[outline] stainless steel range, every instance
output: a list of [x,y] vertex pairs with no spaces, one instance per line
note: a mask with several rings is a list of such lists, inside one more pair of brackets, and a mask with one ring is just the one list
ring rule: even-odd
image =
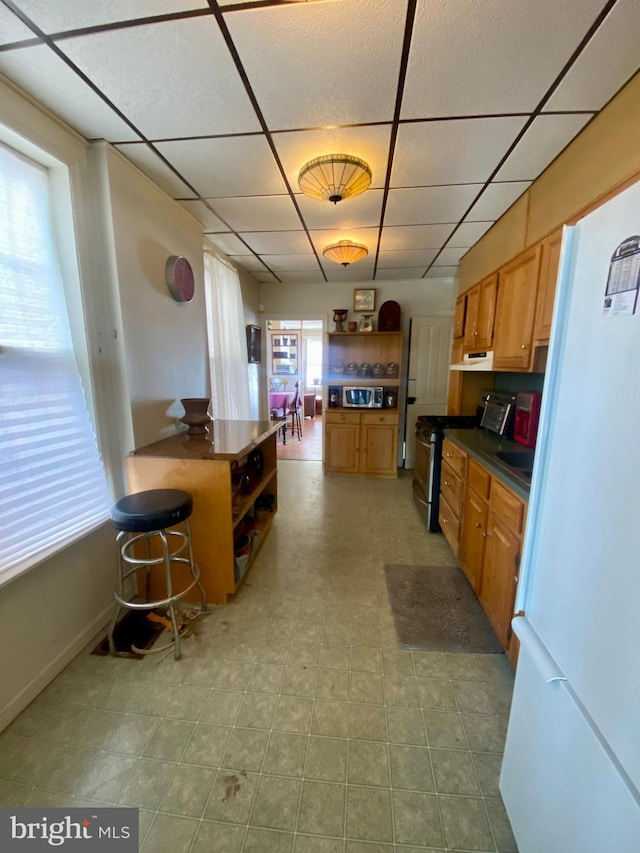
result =
[[481,416],[447,416],[428,416],[420,416],[416,422],[415,445],[415,456],[413,474],[413,492],[415,504],[429,531],[438,533],[441,529],[438,520],[443,434],[444,429],[449,428],[463,429],[479,427]]

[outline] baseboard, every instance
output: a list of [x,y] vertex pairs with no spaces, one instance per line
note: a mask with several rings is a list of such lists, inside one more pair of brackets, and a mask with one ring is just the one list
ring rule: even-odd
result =
[[10,724],[66,666],[111,620],[114,610],[114,605],[110,604],[71,642],[4,707],[0,711],[0,732]]

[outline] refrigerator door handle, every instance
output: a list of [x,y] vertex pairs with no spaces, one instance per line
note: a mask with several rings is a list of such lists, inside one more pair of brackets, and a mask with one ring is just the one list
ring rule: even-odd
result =
[[522,645],[526,646],[541,676],[546,683],[566,682],[567,678],[562,672],[528,621],[525,616],[516,616],[512,621],[512,627]]

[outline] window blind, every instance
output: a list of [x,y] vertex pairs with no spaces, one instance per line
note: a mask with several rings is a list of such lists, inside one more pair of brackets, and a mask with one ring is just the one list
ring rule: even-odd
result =
[[52,205],[47,169],[0,145],[0,584],[66,545],[107,518],[110,504],[104,475],[74,354],[63,286],[51,221]]

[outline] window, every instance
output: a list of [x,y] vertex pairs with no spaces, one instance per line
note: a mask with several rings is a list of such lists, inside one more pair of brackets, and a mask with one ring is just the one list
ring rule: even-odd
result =
[[52,227],[52,201],[47,170],[0,144],[0,502],[0,585],[108,519],[110,501],[74,353],[64,289]]

